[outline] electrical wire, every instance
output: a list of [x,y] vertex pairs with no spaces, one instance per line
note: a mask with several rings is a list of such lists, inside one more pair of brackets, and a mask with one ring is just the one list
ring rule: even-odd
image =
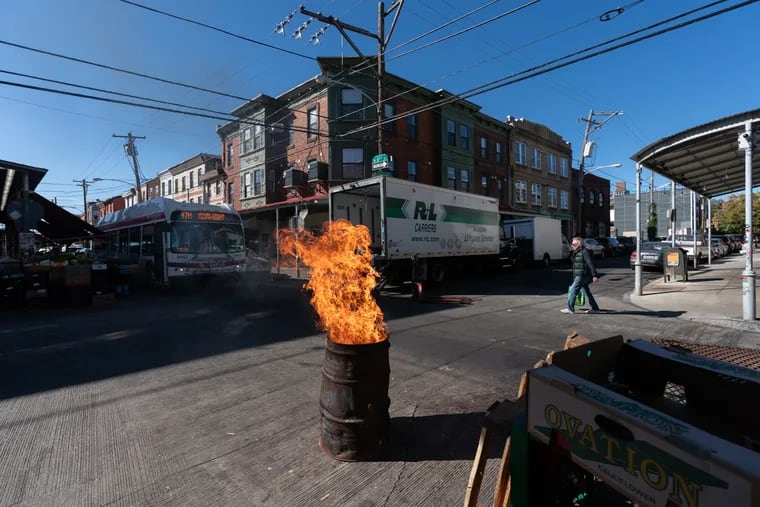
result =
[[165,16],[193,24],[228,35],[232,37],[259,45],[278,51],[310,60],[315,62],[316,58],[310,56],[285,49],[272,45],[219,28],[199,21],[169,13],[158,9],[146,6],[130,0],[120,0],[121,2]]
[[9,46],[33,52],[92,66],[152,80],[168,84],[205,92],[246,102],[251,99],[229,94],[193,85],[149,75],[147,74],[120,68],[113,66],[90,61],[53,52],[19,44],[4,40],[0,40],[0,44]]

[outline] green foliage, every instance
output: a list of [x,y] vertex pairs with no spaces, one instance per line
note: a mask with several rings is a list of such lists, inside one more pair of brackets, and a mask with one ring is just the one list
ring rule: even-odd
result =
[[[724,201],[714,202],[713,211],[713,230],[719,231],[725,233],[743,234],[745,229],[745,195],[736,195],[730,197]],[[752,224],[754,229],[760,228],[760,193],[754,193],[753,196]]]

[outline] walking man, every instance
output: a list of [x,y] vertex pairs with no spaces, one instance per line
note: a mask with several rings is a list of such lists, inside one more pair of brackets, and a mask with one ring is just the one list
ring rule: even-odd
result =
[[570,258],[572,262],[573,274],[573,281],[568,293],[567,302],[567,308],[560,309],[562,313],[571,314],[575,312],[575,301],[579,291],[583,290],[590,307],[585,313],[595,313],[599,311],[599,307],[592,294],[589,285],[598,281],[598,274],[592,260],[590,252],[584,247],[582,238],[578,237],[573,237],[571,244],[572,250],[570,254]]

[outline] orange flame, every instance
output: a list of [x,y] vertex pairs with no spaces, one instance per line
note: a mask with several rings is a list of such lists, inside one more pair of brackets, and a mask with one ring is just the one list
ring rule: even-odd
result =
[[318,326],[327,332],[331,341],[342,344],[366,344],[380,342],[388,338],[382,312],[371,293],[376,284],[376,271],[371,267],[370,237],[369,230],[364,226],[355,226],[344,219],[323,224],[323,233],[319,236],[303,231],[288,229],[278,231],[280,250],[285,256],[298,257],[310,268],[311,276],[306,287],[312,291],[311,303],[319,316]]

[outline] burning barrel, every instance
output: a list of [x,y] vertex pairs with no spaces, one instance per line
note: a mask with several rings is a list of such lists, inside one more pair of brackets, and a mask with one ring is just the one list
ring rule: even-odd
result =
[[377,274],[372,267],[371,239],[368,228],[361,225],[355,226],[344,219],[324,223],[322,234],[318,236],[308,231],[279,230],[277,235],[281,253],[286,257],[300,258],[310,269],[310,278],[306,286],[312,293],[310,302],[319,315],[318,326],[327,332],[320,398],[321,432],[319,443],[324,452],[339,460],[356,461],[368,458],[378,453],[384,445],[389,425],[389,339],[382,312],[371,293],[375,287]]
[[389,340],[366,344],[337,344],[326,338],[325,343],[325,357],[323,366],[320,398],[321,430],[319,445],[324,452],[340,461],[357,461],[369,458],[381,451],[385,443],[390,421],[389,410],[390,401],[388,394],[390,368],[389,363]]

